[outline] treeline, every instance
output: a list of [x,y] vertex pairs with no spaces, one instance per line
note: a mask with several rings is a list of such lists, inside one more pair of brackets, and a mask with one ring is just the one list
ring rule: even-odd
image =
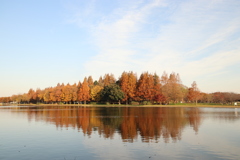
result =
[[85,77],[83,81],[72,85],[68,84],[57,84],[57,86],[43,89],[31,89],[26,93],[17,95],[13,95],[10,97],[0,97],[0,102],[5,103],[49,103],[68,104],[105,103],[133,104],[158,104],[181,103],[223,103],[232,103],[240,100],[240,94],[229,92],[204,93],[199,90],[195,81],[192,84],[190,88],[182,84],[179,74],[173,72],[169,76],[165,71],[160,78],[156,73],[152,74],[147,72],[142,73],[138,79],[136,74],[132,72],[123,72],[121,76],[117,79],[115,78],[113,74],[105,74],[102,78],[102,76],[97,80],[93,80],[92,76]]

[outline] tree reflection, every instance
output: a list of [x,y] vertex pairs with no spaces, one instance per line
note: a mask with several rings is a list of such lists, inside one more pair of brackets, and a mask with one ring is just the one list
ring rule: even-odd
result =
[[185,128],[190,127],[194,130],[197,135],[199,127],[203,118],[208,117],[209,114],[216,115],[213,117],[228,120],[235,120],[240,118],[239,116],[234,116],[236,112],[216,112],[206,111],[199,108],[188,108],[178,107],[174,108],[134,107],[122,107],[118,108],[112,107],[107,108],[107,107],[59,107],[37,108],[30,107],[28,108],[19,108],[21,112],[27,113],[29,121],[35,120],[36,121],[44,121],[48,123],[53,124],[59,129],[70,128],[76,129],[85,135],[90,136],[95,132],[104,137],[105,138],[113,138],[115,134],[119,134],[124,142],[134,142],[139,136],[143,142],[153,142],[157,143],[162,138],[165,143],[181,141],[181,136]]

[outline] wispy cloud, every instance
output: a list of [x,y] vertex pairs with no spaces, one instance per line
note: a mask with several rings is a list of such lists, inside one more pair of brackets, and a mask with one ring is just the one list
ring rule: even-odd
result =
[[240,2],[236,0],[226,1],[210,1],[206,0],[200,1],[173,1],[158,0],[154,1],[137,1],[129,3],[127,7],[119,6],[113,9],[110,15],[103,15],[93,24],[89,25],[89,31],[93,40],[93,44],[97,49],[97,54],[92,57],[85,64],[85,68],[88,73],[98,76],[103,73],[110,72],[120,75],[123,70],[132,70],[139,73],[147,70],[151,72],[156,72],[160,74],[165,70],[169,72],[175,71],[184,76],[188,75],[195,80],[200,76],[211,74],[221,73],[226,67],[239,64],[240,60],[239,54],[240,48],[238,47],[240,43],[239,39],[236,38],[240,36],[240,10],[239,12]]
[[[187,65],[198,61],[203,64],[206,59],[209,59],[214,55],[215,58],[221,55],[223,51],[229,52],[226,47],[231,44],[236,42],[232,37],[235,33],[239,34],[239,15],[237,10],[237,15],[231,17],[232,13],[230,12],[231,8],[229,8],[229,12],[224,11],[224,13],[218,8],[216,3],[207,4],[207,1],[199,1],[193,4],[185,3],[181,4],[178,10],[168,18],[171,19],[172,23],[165,25],[160,25],[161,30],[157,33],[157,37],[147,42],[147,48],[149,48],[149,52],[153,55],[151,59],[149,59],[149,65],[154,61],[156,65],[152,65],[153,68],[157,66],[168,69],[174,69],[178,70]],[[191,68],[184,68],[184,72],[188,73],[192,71]],[[223,63],[233,64],[233,61]],[[209,70],[210,66],[206,65],[204,66]],[[208,6],[205,10],[204,6]]]
[[94,19],[98,18],[98,16],[96,13],[96,7],[95,5],[96,1],[94,0],[90,0],[86,1],[80,1],[76,2],[68,1],[63,1],[63,4],[65,8],[69,11],[70,11],[70,13],[66,15],[66,19],[67,23],[70,23],[77,24],[79,28],[80,27],[82,28],[91,26],[91,23],[92,25]]
[[95,41],[96,46],[98,47],[99,53],[94,57],[92,57],[91,61],[86,62],[86,69],[90,72],[95,72],[97,68],[93,68],[90,66],[98,66],[97,70],[101,73],[112,72],[119,74],[124,70],[129,70],[134,69],[133,65],[134,66],[138,67],[141,62],[136,61],[138,53],[137,52],[135,43],[136,37],[142,29],[143,24],[146,23],[148,15],[151,14],[151,10],[158,7],[162,5],[161,1],[154,1],[148,4],[143,5],[143,4],[138,2],[134,3],[126,9],[120,8],[116,9],[113,15],[105,17],[103,21],[96,25],[91,32]]

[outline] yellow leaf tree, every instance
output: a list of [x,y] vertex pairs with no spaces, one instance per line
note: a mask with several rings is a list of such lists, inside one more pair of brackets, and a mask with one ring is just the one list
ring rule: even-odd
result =
[[100,93],[103,88],[103,87],[99,85],[96,85],[92,87],[90,92],[90,96],[92,101],[96,101],[96,102],[100,101],[101,97]]

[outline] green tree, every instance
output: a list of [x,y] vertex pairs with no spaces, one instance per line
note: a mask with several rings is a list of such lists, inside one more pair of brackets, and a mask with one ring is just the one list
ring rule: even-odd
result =
[[124,98],[124,93],[121,89],[119,85],[115,84],[112,84],[105,86],[101,92],[101,98],[103,101],[110,102],[118,102],[120,105],[120,101]]

